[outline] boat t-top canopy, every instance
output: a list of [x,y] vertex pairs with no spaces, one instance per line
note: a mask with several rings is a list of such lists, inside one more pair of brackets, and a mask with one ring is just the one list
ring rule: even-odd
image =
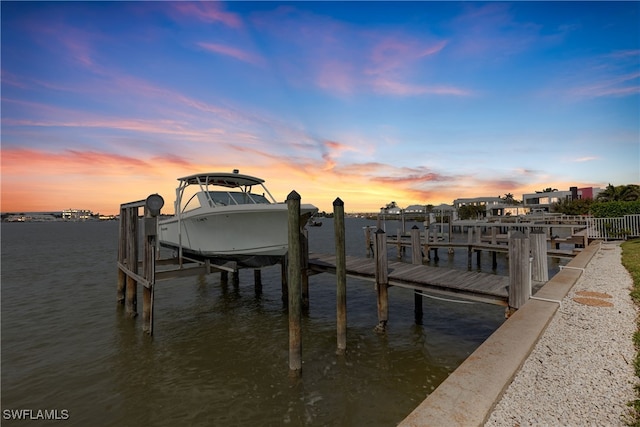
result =
[[182,184],[180,185],[215,185],[232,188],[262,184],[264,180],[252,176],[240,174],[234,171],[233,173],[216,172],[206,173],[201,173],[179,178],[178,179]]

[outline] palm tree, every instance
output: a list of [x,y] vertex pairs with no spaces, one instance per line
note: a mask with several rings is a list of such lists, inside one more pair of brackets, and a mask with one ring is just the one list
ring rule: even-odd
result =
[[635,201],[640,200],[640,185],[630,184],[628,185],[624,185],[620,192],[621,200],[626,201]]
[[609,183],[607,187],[597,195],[597,201],[633,201],[640,200],[640,186],[634,184],[615,186]]
[[546,188],[540,191],[536,191],[536,193],[543,193],[554,192],[558,191],[558,189],[549,187]]
[[514,199],[514,195],[510,193],[506,193],[504,198],[502,198],[506,204],[511,205],[519,204],[517,203],[519,202]]

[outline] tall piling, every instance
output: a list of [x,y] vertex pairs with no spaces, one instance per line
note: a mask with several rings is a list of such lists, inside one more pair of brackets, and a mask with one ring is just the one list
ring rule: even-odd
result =
[[531,295],[531,274],[530,251],[530,241],[521,231],[515,231],[511,233],[509,241],[509,281],[508,304],[510,309],[518,309],[527,302]]
[[[121,206],[120,211],[119,234],[118,257],[118,263],[122,265],[126,265],[127,257],[127,210]],[[117,303],[120,307],[125,305],[125,297],[127,276],[122,268],[118,268],[117,289]]]
[[337,354],[344,354],[346,350],[347,318],[347,309],[346,304],[347,300],[346,289],[346,261],[345,238],[344,207],[344,203],[339,197],[333,202],[334,214],[334,231],[336,255],[336,301],[337,335]]
[[375,264],[375,275],[377,296],[378,318],[378,324],[375,328],[376,332],[385,332],[388,321],[388,261],[386,237],[386,233],[382,230],[378,229],[375,234],[375,241],[374,250],[376,263]]
[[301,262],[301,302],[303,310],[308,310],[310,305],[309,288],[309,273],[308,275],[309,260],[308,230],[303,226],[300,232],[300,240]]
[[[138,272],[138,208],[126,208],[127,214],[127,261],[127,268],[136,275]],[[126,282],[125,305],[126,313],[131,317],[137,317],[137,281],[132,277],[127,274]]]
[[144,231],[145,239],[143,249],[143,274],[147,281],[142,290],[143,296],[143,331],[150,335],[153,335],[153,297],[155,278],[155,240],[157,232],[157,217],[152,216],[150,211],[145,205],[144,214]]
[[300,205],[301,197],[294,189],[287,197],[288,215],[288,281],[288,305],[289,327],[289,364],[290,374],[298,377],[301,373],[301,355],[302,351],[301,332],[301,255],[300,232]]
[[410,231],[411,240],[412,260],[412,264],[416,264],[418,265],[422,264],[422,260],[423,258],[422,254],[422,250],[420,242],[420,230],[415,224]]
[[[418,227],[414,225],[411,229],[412,260],[412,264],[417,265],[422,265],[422,261],[423,259],[421,250],[422,250],[420,243],[420,231]],[[418,290],[414,290],[414,310],[415,320],[417,324],[421,324],[423,317],[423,306],[422,295]]]
[[546,234],[542,231],[534,231],[529,234],[529,237],[531,242],[532,262],[532,270],[531,274],[532,280],[543,282],[549,281]]

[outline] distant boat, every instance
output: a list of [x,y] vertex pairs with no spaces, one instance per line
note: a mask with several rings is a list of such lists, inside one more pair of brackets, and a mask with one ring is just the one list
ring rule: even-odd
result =
[[[256,267],[274,264],[288,251],[288,208],[286,203],[278,203],[264,185],[264,180],[252,176],[240,174],[237,169],[232,173],[223,173],[219,172],[195,174],[178,179],[179,185],[176,190],[175,213],[172,217],[164,217],[159,220],[159,241],[162,246],[172,248],[184,253],[206,258],[216,258],[235,261],[244,266]],[[300,210],[302,224],[319,210],[311,204],[302,204]],[[195,192],[189,197],[190,191],[186,190],[195,188]],[[259,192],[254,192],[254,186]]]

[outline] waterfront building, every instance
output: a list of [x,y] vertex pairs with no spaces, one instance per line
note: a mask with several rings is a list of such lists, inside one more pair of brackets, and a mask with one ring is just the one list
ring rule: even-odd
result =
[[67,209],[62,211],[62,219],[66,221],[82,221],[91,219],[93,214],[91,210],[75,209]]
[[523,194],[523,205],[529,208],[534,212],[550,212],[553,205],[563,200],[595,199],[602,190],[600,188],[588,187],[583,188],[571,187],[568,191],[552,191]]
[[461,198],[453,200],[453,207],[457,213],[462,206],[479,206],[484,208],[483,217],[501,216],[506,214],[505,208],[512,208],[512,205],[507,205],[501,197],[477,197],[475,198]]

